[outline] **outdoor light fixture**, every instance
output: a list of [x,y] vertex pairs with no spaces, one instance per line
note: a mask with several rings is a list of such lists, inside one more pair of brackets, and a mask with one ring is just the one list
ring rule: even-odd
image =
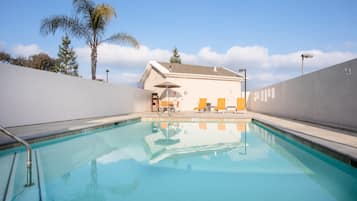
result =
[[106,81],[108,84],[108,77],[109,69],[106,69]]
[[241,73],[244,72],[244,96],[245,104],[245,108],[247,108],[246,105],[247,104],[246,101],[246,85],[247,87],[246,82],[246,69],[245,68],[243,69],[239,69],[240,74]]
[[304,69],[303,62],[304,64],[304,59],[311,58],[315,57],[314,56],[313,54],[304,53],[306,54],[301,54],[302,63],[301,66],[301,75],[303,75],[304,71],[304,70],[303,67]]

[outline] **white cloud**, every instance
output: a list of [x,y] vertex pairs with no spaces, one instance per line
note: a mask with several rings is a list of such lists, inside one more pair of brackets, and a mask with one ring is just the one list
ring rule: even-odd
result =
[[[197,64],[213,66],[216,65],[231,67],[243,66],[247,68],[260,68],[264,69],[281,68],[294,68],[301,64],[301,53],[306,52],[313,53],[315,57],[306,62],[306,68],[319,68],[345,61],[357,57],[357,53],[336,51],[332,52],[326,52],[319,50],[310,50],[298,51],[285,54],[270,54],[267,48],[260,46],[233,46],[223,53],[216,52],[209,47],[203,47],[195,54],[188,54],[184,52],[180,52],[183,63]],[[144,67],[149,60],[168,61],[171,55],[172,55],[171,50],[161,49],[150,49],[149,47],[143,46],[139,49],[112,44],[104,43],[98,48],[98,62],[103,65],[111,65],[118,68],[125,67]],[[81,48],[76,48],[76,51],[80,60],[88,63],[90,62],[90,51],[88,47]]]
[[306,52],[310,53],[314,55],[314,57],[305,62],[307,68],[315,68],[315,69],[343,62],[354,58],[357,57],[357,53],[347,52],[342,52],[336,51],[330,52],[326,52],[319,50],[307,50],[305,51],[299,51],[291,53],[285,54],[279,54],[271,55],[268,67],[281,68],[289,68],[294,67],[301,65],[301,54],[305,52]]
[[21,45],[16,45],[12,50],[15,55],[18,56],[22,56],[26,57],[43,52],[44,52],[37,44],[33,44],[25,45],[19,44]]
[[132,159],[139,162],[147,160],[147,156],[145,150],[140,146],[128,146],[111,152],[98,158],[98,162],[102,164],[108,164],[124,160]]
[[[110,65],[113,67],[145,67],[146,63],[150,60],[155,60],[166,61],[171,56],[171,52],[167,50],[157,49],[150,49],[146,46],[142,46],[138,49],[112,44],[105,43],[98,47],[98,63],[101,65]],[[82,48],[76,48],[75,50],[78,56],[78,59],[89,64],[90,60],[90,50],[87,46]]]
[[[268,48],[258,45],[252,46],[234,46],[228,49],[224,52],[218,52],[209,47],[203,47],[197,53],[191,54],[180,51],[181,57],[183,63],[204,65],[213,66],[225,66],[235,70],[239,67],[243,67],[248,69],[248,76],[250,77],[251,87],[258,87],[291,78],[300,74],[301,59],[300,54],[307,52],[314,54],[314,58],[305,61],[305,72],[309,72],[325,67],[352,59],[357,57],[357,53],[345,51],[324,51],[315,49],[298,51],[282,54],[270,54]],[[98,66],[129,70],[130,69],[137,71],[144,68],[149,60],[168,61],[172,54],[171,50],[163,49],[152,49],[144,45],[139,49],[112,44],[104,43],[98,48]],[[123,82],[138,82],[140,74],[120,73],[122,74],[111,75],[112,79],[117,79]],[[90,64],[90,51],[88,47],[84,47],[75,49],[78,55],[78,59],[82,63]]]

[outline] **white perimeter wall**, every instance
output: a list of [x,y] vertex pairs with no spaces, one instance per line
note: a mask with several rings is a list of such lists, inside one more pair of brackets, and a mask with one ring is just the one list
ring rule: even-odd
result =
[[0,63],[0,125],[7,127],[34,124],[49,122],[95,117],[125,114],[135,112],[149,111],[151,106],[151,92],[136,88],[123,85],[110,84],[74,77],[43,71],[22,67]]
[[[226,98],[226,106],[236,106],[236,101],[237,97],[241,97],[241,86],[240,82],[234,81],[225,81],[215,80],[199,79],[177,78],[164,78],[158,74],[155,70],[152,70],[144,85],[144,88],[158,93],[161,98],[166,100],[166,89],[160,89],[153,86],[166,81],[172,82],[181,86],[180,88],[170,89],[170,101],[175,100],[180,101],[180,105],[179,109],[182,111],[193,111],[194,108],[198,106],[199,98],[207,98],[207,102],[208,102],[215,106],[217,105],[217,98]],[[175,90],[176,94],[173,93]]]
[[257,90],[251,91],[248,103],[248,109],[252,111],[270,114],[295,119],[320,123],[340,127],[357,130],[357,58],[350,61],[327,68],[289,80]]

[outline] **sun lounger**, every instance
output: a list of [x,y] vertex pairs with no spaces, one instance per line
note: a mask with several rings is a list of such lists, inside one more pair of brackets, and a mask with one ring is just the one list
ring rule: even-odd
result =
[[194,110],[201,111],[205,111],[206,108],[207,98],[200,98],[199,101],[198,107],[194,108]]
[[217,105],[218,106],[214,107],[217,112],[223,111],[222,112],[226,111],[226,102],[225,98],[218,98],[217,101]]
[[245,103],[245,99],[243,98],[237,98],[237,101],[236,112],[242,111],[246,111]]

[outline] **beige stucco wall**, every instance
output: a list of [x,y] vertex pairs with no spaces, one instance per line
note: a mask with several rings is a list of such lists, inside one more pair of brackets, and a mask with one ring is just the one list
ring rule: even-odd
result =
[[[164,78],[155,71],[153,69],[144,84],[144,89],[151,90],[158,93],[160,97],[166,99],[166,93],[165,89],[156,88],[154,85],[161,83],[165,81],[169,81],[181,86],[180,88],[170,89],[170,94],[171,100],[176,100],[180,101],[180,111],[192,111],[194,107],[197,107],[200,98],[207,98],[209,102],[213,105],[217,105],[217,98],[226,98],[226,106],[236,106],[236,97],[241,97],[241,86],[240,82],[236,81],[225,81],[217,80],[199,79],[177,78]],[[175,90],[176,94],[172,92]]]
[[248,109],[252,111],[264,113],[306,121],[315,122],[323,124],[357,130],[357,58],[350,61],[332,66],[324,69],[276,84],[256,90],[251,91],[248,101]]

